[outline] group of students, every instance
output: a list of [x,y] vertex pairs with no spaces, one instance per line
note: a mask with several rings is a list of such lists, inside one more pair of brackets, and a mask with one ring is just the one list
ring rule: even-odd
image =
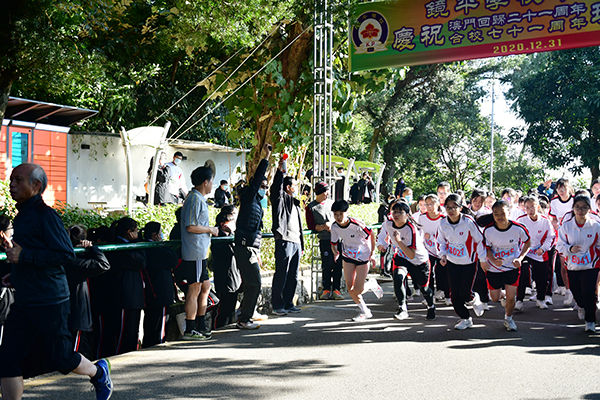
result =
[[[534,190],[524,197],[511,188],[502,191],[502,198],[498,199],[482,190],[474,189],[467,204],[463,193],[450,193],[450,184],[441,182],[436,193],[419,197],[415,203],[415,213],[403,197],[390,202],[387,215],[377,236],[360,221],[348,216],[348,204],[342,199],[331,206],[336,221],[331,228],[332,251],[337,255],[339,250],[350,295],[361,311],[354,321],[363,321],[373,316],[362,298],[369,263],[375,263],[375,249],[392,257],[381,256],[381,260],[391,259],[395,295],[399,305],[395,319],[403,320],[409,317],[407,303],[407,278],[409,274],[416,290],[423,294],[429,321],[436,318],[435,300],[451,304],[459,318],[454,329],[463,330],[473,326],[469,305],[477,317],[489,309],[488,301],[500,301],[505,309],[504,325],[508,331],[517,331],[517,326],[513,318],[514,310],[523,311],[523,301],[528,287],[535,286],[535,294],[530,297],[541,310],[553,304],[552,295],[555,266],[558,285],[564,296],[564,306],[574,306],[580,319],[585,321],[585,332],[594,332],[600,262],[600,217],[595,211],[600,206],[600,181],[595,181],[590,191],[582,190],[575,192],[567,179],[562,178],[556,184],[555,193],[550,199]],[[377,286],[370,285],[371,290],[378,291]]]

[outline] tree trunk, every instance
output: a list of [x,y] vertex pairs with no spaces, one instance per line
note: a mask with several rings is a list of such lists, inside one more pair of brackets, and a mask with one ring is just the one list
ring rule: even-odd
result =
[[373,132],[373,136],[371,140],[369,155],[369,161],[373,163],[376,155],[378,142],[381,136],[381,130],[378,126]]
[[[313,36],[312,31],[307,31],[294,42],[280,57],[282,65],[282,74],[288,83],[286,89],[289,89],[289,82],[293,80],[295,89],[292,93],[291,102],[295,102],[297,83],[299,78],[304,69],[304,63],[312,53],[311,50]],[[261,115],[257,119],[257,127],[255,136],[257,143],[255,148],[248,162],[248,170],[247,179],[252,177],[261,159],[261,150],[265,143],[273,144],[282,142],[282,138],[271,129],[278,120],[275,110],[267,107],[263,107]],[[290,25],[288,30],[289,34],[287,41],[280,46],[283,47],[303,32],[304,28],[301,23],[295,23]],[[270,182],[273,174],[274,168],[270,168],[268,178]],[[266,100],[268,96],[262,96]],[[276,93],[273,97],[277,97]]]
[[1,122],[4,118],[8,102],[11,90],[12,84],[12,80],[6,82],[0,81],[0,120]]
[[590,166],[590,170],[592,175],[592,182],[600,176],[600,169],[598,164]]

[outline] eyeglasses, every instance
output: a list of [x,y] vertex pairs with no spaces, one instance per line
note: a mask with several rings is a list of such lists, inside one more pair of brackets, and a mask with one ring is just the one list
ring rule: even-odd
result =
[[455,207],[446,206],[446,208],[445,206],[446,210],[453,211],[455,211],[459,209],[460,208],[455,206]]
[[391,212],[393,213],[391,214],[396,215],[400,215],[406,212],[404,211],[398,211],[396,210]]
[[587,206],[582,206],[584,207],[574,207],[572,208],[576,211],[587,211],[591,208]]

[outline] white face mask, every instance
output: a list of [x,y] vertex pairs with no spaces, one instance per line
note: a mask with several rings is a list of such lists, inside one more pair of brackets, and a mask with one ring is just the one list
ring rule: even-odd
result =
[[176,158],[175,158],[173,162],[174,162],[175,165],[179,165],[182,161],[182,159]]
[[257,193],[258,195],[261,199],[264,198],[265,194],[266,194],[266,190],[264,189],[259,189]]

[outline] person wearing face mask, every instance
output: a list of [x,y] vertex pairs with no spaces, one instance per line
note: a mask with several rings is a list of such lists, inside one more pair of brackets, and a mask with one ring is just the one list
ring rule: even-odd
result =
[[185,198],[188,192],[182,168],[180,166],[183,160],[183,154],[178,151],[174,153],[172,162],[166,163],[166,165],[169,169],[170,176],[169,177],[169,192],[173,197],[175,203],[181,203]]
[[300,259],[304,248],[300,201],[296,198],[298,194],[298,185],[296,179],[287,175],[285,160],[282,156],[275,174],[270,194],[272,209],[273,231],[275,238],[275,270],[272,287],[272,303],[274,315],[285,315],[289,313],[297,313],[301,310],[293,305],[293,300],[296,289]]
[[269,164],[268,160],[271,154],[272,148],[271,144],[265,144],[262,149],[263,158],[257,167],[254,174],[240,193],[240,208],[235,231],[235,248],[234,253],[237,265],[241,274],[244,294],[236,326],[241,329],[257,329],[260,325],[252,321],[252,319],[261,288],[261,278],[259,260],[259,253],[262,236],[263,220],[263,209],[260,201],[265,197],[268,185],[265,175]]
[[[144,334],[142,347],[147,348],[164,342],[166,335],[167,308],[174,303],[175,295],[172,272],[171,271],[179,264],[178,256],[170,247],[153,247],[145,249],[147,259],[144,290],[145,296],[144,318],[143,323]],[[159,242],[163,241],[163,234],[161,230],[161,224],[157,222],[148,222],[143,229],[143,236],[145,241],[152,242]]]
[[214,206],[217,208],[221,208],[227,205],[231,204],[231,194],[229,191],[228,181],[224,180],[220,180],[220,186],[215,190],[214,197]]
[[[175,202],[169,191],[170,167],[166,163],[166,153],[162,151],[159,155],[159,159],[157,167],[154,197],[154,205],[162,205]],[[150,182],[153,164],[153,158],[152,156],[147,173],[147,182]]]

